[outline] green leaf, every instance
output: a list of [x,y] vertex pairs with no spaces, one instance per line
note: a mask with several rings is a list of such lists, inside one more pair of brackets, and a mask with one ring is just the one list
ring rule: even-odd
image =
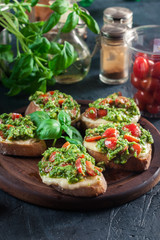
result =
[[32,8],[33,7],[37,4],[39,0],[32,0],[31,3]]
[[94,0],[81,0],[79,4],[83,7],[88,7],[92,4]]
[[38,91],[41,91],[46,92],[47,88],[47,82],[45,78],[42,82],[41,80],[41,83],[39,87],[38,86]]
[[59,22],[60,16],[59,14],[55,12],[55,13],[52,14],[49,18],[44,24],[42,28],[42,32],[43,34],[48,32],[49,31]]
[[98,25],[96,21],[89,15],[85,12],[81,11],[79,15],[81,19],[85,22],[91,31],[97,34],[99,34],[100,30]]
[[42,140],[57,139],[61,137],[62,131],[61,126],[59,122],[53,119],[46,119],[42,121],[37,129],[37,134],[38,138]]
[[43,37],[38,37],[33,43],[29,45],[29,47],[33,52],[42,53],[48,53],[49,50],[51,46],[50,43],[47,38]]
[[65,125],[62,125],[63,130],[66,132],[71,139],[75,139],[81,142],[82,144],[83,140],[83,139],[80,133],[76,128],[72,126],[68,126],[64,124]]
[[13,52],[11,50],[11,45],[4,45],[0,44],[0,60],[3,60],[8,62],[12,62],[13,60]]
[[70,142],[72,144],[79,145],[83,144],[78,140],[69,138],[70,137],[66,136],[64,137],[66,141]]
[[50,7],[51,9],[61,15],[68,11],[69,9],[69,2],[65,0],[56,0]]
[[58,53],[62,53],[61,52],[63,48],[63,45],[55,42],[50,42],[51,47],[50,48],[49,53],[54,55]]
[[21,88],[20,87],[16,85],[16,86],[11,87],[8,93],[7,94],[7,95],[12,96],[14,96],[20,93],[21,92]]
[[61,73],[71,65],[75,60],[77,56],[75,50],[74,52],[74,47],[69,43],[65,41],[64,46],[61,52],[61,53],[55,55],[49,62],[49,68],[53,71],[55,75],[57,75]]
[[63,110],[62,109],[58,115],[58,121],[62,124],[60,125],[65,125],[63,124],[67,125],[71,125],[71,119],[69,115],[70,114],[68,114]]
[[62,29],[62,32],[66,33],[71,31],[71,30],[75,28],[78,23],[79,19],[79,17],[76,12],[71,12],[68,16],[66,21]]
[[41,124],[42,121],[46,119],[50,119],[49,115],[45,112],[43,111],[38,111],[34,112],[28,115],[32,118],[31,119],[33,122],[37,127]]

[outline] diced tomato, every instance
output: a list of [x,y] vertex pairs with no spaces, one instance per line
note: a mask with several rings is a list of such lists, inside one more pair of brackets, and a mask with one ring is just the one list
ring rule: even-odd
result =
[[113,103],[113,99],[112,99],[109,97],[108,97],[104,99],[98,104],[101,105],[112,104]]
[[83,154],[77,157],[81,158],[85,158],[85,155]]
[[97,114],[99,118],[103,117],[107,115],[107,110],[103,109],[98,109]]
[[102,137],[103,136],[89,136],[85,137],[85,139],[86,142],[91,142],[100,140]]
[[94,171],[94,166],[90,161],[86,161],[86,171],[88,175],[92,176],[96,176],[97,175]]
[[98,168],[100,167],[94,166],[94,168],[100,172],[104,171],[103,170],[103,169]]
[[138,137],[140,137],[141,133],[141,130],[140,129],[136,124],[132,123],[133,124],[126,125],[122,127],[123,130],[126,131],[124,130],[129,130],[133,136]]
[[133,151],[134,152],[138,153],[136,154],[139,155],[141,151],[141,147],[140,144],[133,144],[131,148]]
[[68,148],[69,145],[70,147],[70,143],[69,142],[65,142],[67,143],[64,143],[62,147],[64,148]]
[[116,148],[117,142],[117,138],[113,137],[109,138],[108,137],[105,141],[105,146],[110,149],[113,150]]
[[50,163],[51,162],[54,162],[55,161],[56,151],[52,152],[49,158]]
[[61,166],[64,167],[69,165],[73,165],[70,163],[62,163]]
[[58,103],[59,103],[61,107],[62,105],[65,100],[66,99],[59,99]]
[[129,135],[124,135],[124,139],[128,140],[130,142],[137,142],[137,144],[140,140],[133,136]]
[[8,124],[7,127],[8,130],[10,127],[15,127],[12,125]]
[[113,128],[110,128],[106,129],[104,133],[103,132],[102,137],[106,138],[115,137],[117,138],[119,135],[119,133],[117,129]]
[[94,120],[97,118],[97,109],[95,107],[91,107],[87,109],[86,108],[85,115],[87,118],[90,118]]
[[21,116],[22,118],[22,115],[18,113],[12,113],[12,120],[19,119]]
[[41,94],[39,97],[44,98],[49,96],[46,94]]
[[76,116],[77,112],[77,111],[76,107],[73,107],[75,108],[70,111],[72,115],[72,116]]
[[84,176],[86,175],[84,174],[81,162],[81,158],[78,158],[75,163],[76,169],[77,167],[78,172]]
[[49,91],[49,94],[52,95],[54,94],[54,91]]
[[126,107],[127,108],[131,106],[131,104],[130,100],[123,96],[120,96],[116,98],[115,101],[115,105],[118,107]]

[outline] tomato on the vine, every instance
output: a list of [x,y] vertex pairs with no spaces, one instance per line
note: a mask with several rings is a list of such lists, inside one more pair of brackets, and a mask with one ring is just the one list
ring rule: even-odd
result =
[[136,77],[140,78],[141,79],[146,78],[149,72],[149,64],[147,59],[143,57],[140,56],[136,58],[133,66],[133,71]]

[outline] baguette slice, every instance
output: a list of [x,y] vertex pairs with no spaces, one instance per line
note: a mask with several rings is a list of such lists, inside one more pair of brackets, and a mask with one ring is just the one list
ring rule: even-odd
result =
[[147,144],[147,150],[145,154],[142,154],[137,157],[137,158],[133,156],[130,156],[125,164],[118,164],[113,161],[114,160],[109,161],[106,154],[99,152],[93,144],[85,142],[84,141],[84,146],[85,146],[89,154],[95,158],[96,162],[101,162],[101,161],[105,162],[106,166],[109,168],[120,170],[131,171],[140,172],[148,169],[150,165],[152,152],[151,144]]
[[124,122],[133,123],[137,123],[140,118],[140,112],[138,107],[134,101],[133,99],[122,96],[121,93],[114,93],[105,98],[100,98],[89,104],[89,106],[81,116],[81,124],[83,129],[94,128],[98,127],[101,124]]
[[102,174],[102,172],[100,176],[88,177],[77,183],[69,184],[67,180],[63,178],[52,178],[45,176],[41,176],[42,182],[46,184],[51,186],[58,191],[64,194],[79,197],[92,197],[97,196],[106,192],[107,186],[107,184]]
[[2,153],[4,155],[24,156],[31,157],[36,157],[41,156],[44,151],[45,151],[47,147],[45,142],[41,140],[42,141],[35,140],[37,139],[21,140],[15,141],[5,140],[1,138],[0,139],[0,153]]
[[82,197],[92,197],[97,196],[104,193],[107,188],[107,184],[103,175],[101,172],[102,170],[94,165],[95,161],[86,151],[86,150],[83,146],[79,146],[66,142],[61,148],[57,148],[53,147],[48,149],[44,152],[42,160],[39,163],[39,173],[43,183],[51,186],[58,191],[64,194],[73,196]]

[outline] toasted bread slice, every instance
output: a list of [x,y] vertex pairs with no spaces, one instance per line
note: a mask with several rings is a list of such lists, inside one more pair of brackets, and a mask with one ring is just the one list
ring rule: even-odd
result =
[[121,169],[129,171],[143,171],[149,168],[151,160],[152,153],[152,149],[151,144],[153,143],[153,139],[150,133],[138,124],[128,124],[124,123],[118,124],[109,123],[105,125],[101,125],[97,128],[91,129],[86,130],[86,135],[84,139],[84,143],[83,143],[87,150],[89,154],[95,158],[96,162],[104,162],[108,168]]
[[42,182],[46,184],[51,186],[58,191],[64,194],[75,196],[84,197],[90,197],[97,196],[104,193],[107,188],[107,184],[102,173],[101,174],[102,169],[97,167],[94,165],[95,161],[87,152],[86,154],[86,149],[82,146],[77,146],[73,144],[69,144],[67,141],[61,148],[50,148],[43,154],[44,156],[39,163],[39,171]]
[[0,153],[4,154],[5,155],[23,156],[25,156],[30,157],[28,156],[36,157],[41,156],[44,151],[45,151],[47,147],[45,142],[41,140],[42,141],[39,141],[36,139],[23,140],[13,141],[5,140],[1,138],[0,139]]
[[137,123],[140,117],[140,112],[137,105],[136,104],[133,99],[122,96],[121,95],[120,93],[114,93],[105,98],[100,98],[89,104],[89,106],[81,116],[81,121],[83,129],[91,128],[95,128],[99,126],[101,124],[105,124],[115,122],[113,123],[124,122],[133,123]]
[[147,144],[147,151],[144,153],[146,154],[141,154],[137,157],[131,156],[127,159],[127,162],[123,164],[113,162],[115,161],[113,160],[108,160],[108,158],[106,154],[99,152],[95,145],[97,144],[95,142],[94,145],[90,143],[84,142],[84,146],[85,146],[89,154],[95,158],[96,162],[105,162],[106,166],[110,168],[117,169],[117,170],[119,169],[127,171],[131,171],[140,172],[148,169],[150,165],[151,160],[152,152],[151,144]]
[[69,184],[67,180],[63,178],[52,178],[45,176],[41,176],[42,182],[46,184],[51,186],[58,191],[64,194],[69,195],[81,197],[92,197],[97,196],[106,192],[107,186],[107,184],[101,172],[100,176],[89,177],[85,178],[79,182],[77,183],[75,183]]
[[25,116],[26,115],[30,114],[36,111],[43,111],[47,112],[50,116],[52,118],[56,119],[57,117],[58,112],[59,112],[62,110],[64,110],[70,115],[71,119],[71,123],[72,125],[76,123],[80,118],[80,107],[79,105],[71,96],[64,93],[62,93],[57,90],[53,91],[52,91],[45,93],[47,94],[43,94],[43,92],[37,92],[32,96],[28,99],[31,100],[31,101],[27,108],[25,112]]

